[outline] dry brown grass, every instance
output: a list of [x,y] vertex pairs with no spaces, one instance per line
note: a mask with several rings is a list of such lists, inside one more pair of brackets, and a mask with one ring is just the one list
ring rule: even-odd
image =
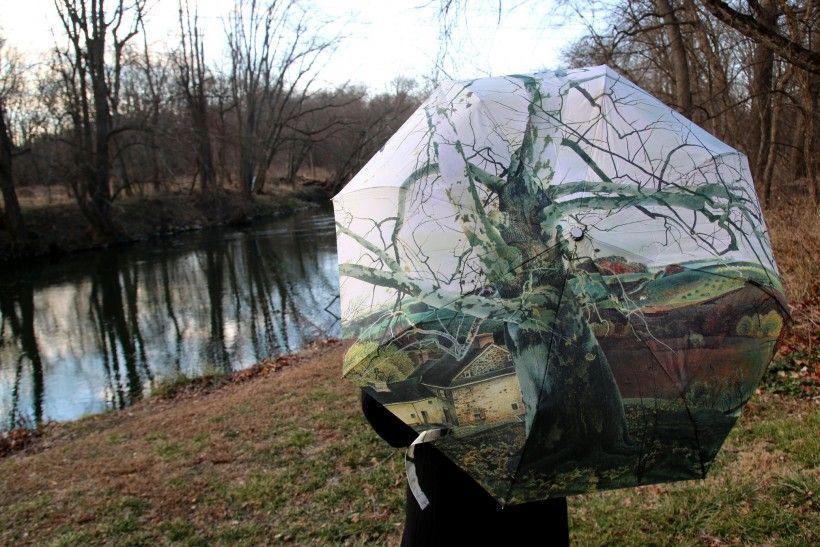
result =
[[[356,385],[339,377],[346,344],[331,343],[315,346],[281,367],[274,363],[262,374],[212,390],[187,392],[181,399],[149,399],[127,410],[56,426],[24,449],[0,461],[0,544],[72,545],[83,544],[131,545],[282,544],[398,544],[403,520],[404,469],[401,449],[392,449],[375,434],[361,414]],[[571,535],[576,544],[817,544],[819,470],[818,402],[762,393],[754,398],[705,480],[621,490],[570,498]]]
[[820,295],[820,208],[813,206],[808,197],[785,200],[764,212],[765,217],[776,259],[789,301],[793,304]]
[[[402,475],[397,465],[378,466],[392,451],[378,439],[361,416],[356,386],[340,378],[340,365],[346,346],[333,341],[319,344],[290,359],[288,366],[276,361],[254,377],[230,383],[215,391],[189,392],[180,399],[153,398],[122,412],[106,414],[55,427],[30,447],[0,461],[0,544],[146,544],[182,542],[186,544],[229,543],[265,544],[299,537],[334,543],[347,536],[397,538]],[[383,490],[376,492],[367,483],[379,479]]]
[[781,384],[773,387],[776,391],[809,397],[817,397],[820,392],[820,208],[814,207],[808,196],[782,200],[765,212],[766,220],[775,255],[791,310],[791,320],[785,332],[775,360],[767,377],[767,382]]

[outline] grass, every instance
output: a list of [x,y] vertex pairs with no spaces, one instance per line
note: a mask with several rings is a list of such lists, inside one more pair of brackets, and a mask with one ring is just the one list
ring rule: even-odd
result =
[[[25,543],[55,545],[102,543],[114,545],[173,544],[179,545],[289,543],[355,544],[372,543],[397,544],[402,530],[404,485],[403,454],[378,438],[361,414],[356,387],[338,377],[346,344],[324,343],[290,359],[288,365],[213,389],[182,391],[173,398],[151,398],[129,409],[56,426],[24,450],[0,460],[0,544]],[[763,391],[752,400],[706,480],[607,492],[570,498],[571,534],[576,544],[712,544],[731,543],[809,544],[819,542],[820,412],[817,402]]]
[[628,544],[662,543],[667,544],[719,544],[724,543],[808,545],[819,541],[820,479],[820,441],[817,435],[820,413],[815,403],[790,400],[779,396],[765,395],[755,397],[719,455],[708,479],[700,481],[601,493],[571,499],[570,510],[575,537],[579,544],[623,543]]
[[180,396],[189,391],[198,391],[210,389],[221,386],[230,380],[229,373],[224,370],[206,366],[197,376],[190,376],[180,371],[155,381],[152,387],[151,395],[155,397],[170,399]]
[[820,233],[820,207],[812,206],[808,197],[784,199],[763,213],[770,233],[770,237],[781,276],[790,303],[795,303],[816,297],[820,294]]

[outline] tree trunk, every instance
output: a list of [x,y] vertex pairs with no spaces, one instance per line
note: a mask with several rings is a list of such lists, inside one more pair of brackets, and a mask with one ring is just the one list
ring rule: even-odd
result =
[[576,297],[568,286],[564,288],[552,333],[524,333],[507,325],[507,336],[522,389],[536,389],[537,406],[532,423],[528,425],[529,450],[520,461],[520,470],[536,467],[551,467],[568,458],[578,459],[593,453],[624,454],[629,446],[625,414],[619,391],[606,357],[584,318]]
[[251,156],[251,152],[247,143],[242,143],[240,147],[240,171],[239,176],[242,193],[249,197],[251,196],[254,188],[254,180],[255,176],[254,171],[254,163]]
[[225,117],[226,109],[224,103],[224,99],[220,93],[217,106],[219,117],[219,131],[217,139],[218,145],[218,151],[217,155],[218,159],[220,178],[230,186],[232,183],[232,177],[231,170],[228,165],[227,156],[228,141],[227,130],[227,125]]
[[[567,283],[569,251],[558,226],[546,227],[544,223],[553,224],[545,214],[551,201],[542,190],[529,189],[521,162],[512,160],[507,183],[499,195],[499,209],[508,215],[509,221],[498,229],[505,243],[519,251],[519,275],[492,280],[503,298],[519,298],[546,288],[559,296],[554,307],[548,305],[539,310],[540,315],[552,312],[555,316],[550,330],[524,330],[508,322],[505,331],[527,408],[525,423],[533,451],[522,455],[521,470],[536,466],[552,466],[569,452],[579,457],[590,452],[623,453],[628,445],[627,425],[622,400],[607,360],[582,313],[578,301]],[[518,155],[526,157],[533,145],[528,131]],[[557,243],[551,244],[544,235],[551,231]]]
[[296,184],[298,173],[311,153],[312,146],[310,141],[297,140],[292,147],[289,156],[287,180],[292,186]]
[[766,152],[764,169],[762,175],[762,180],[764,192],[764,204],[768,207],[771,203],[771,194],[774,175],[774,169],[777,159],[779,135],[782,123],[780,119],[784,103],[783,94],[788,85],[793,73],[792,67],[786,67],[774,86],[774,90],[775,94],[772,100],[772,109],[770,121],[770,134],[768,140],[769,145]]
[[[820,205],[820,180],[817,173],[817,153],[815,149],[816,122],[820,109],[820,74],[802,71],[801,92],[803,119],[803,153],[807,183],[809,187],[809,193],[813,203],[816,206]],[[814,7],[807,15],[806,20],[815,22],[808,40],[816,52],[820,46],[820,25],[817,21],[818,7]]]
[[197,66],[197,80],[196,113],[194,121],[199,151],[199,157],[200,167],[202,174],[202,189],[205,191],[212,191],[216,189],[216,179],[208,120],[208,105],[207,98],[205,94],[205,83],[204,62],[200,59]]
[[88,181],[90,189],[90,198],[94,216],[93,223],[101,235],[112,235],[115,231],[110,220],[111,200],[110,173],[109,138],[111,131],[111,115],[109,103],[109,91],[106,78],[105,62],[104,33],[104,28],[99,36],[88,42],[88,53],[94,105],[94,129],[95,135],[93,169],[92,180]]
[[674,12],[669,0],[655,0],[657,8],[664,21],[665,31],[670,47],[671,60],[674,74],[676,109],[687,118],[692,119],[692,93],[687,55],[678,19]]
[[206,192],[216,190],[216,179],[208,120],[208,101],[205,90],[206,82],[206,69],[203,43],[201,39],[197,15],[191,18],[187,1],[179,4],[179,20],[182,51],[179,69],[179,84],[184,94],[190,116],[195,143],[197,173],[201,175],[201,189]]
[[771,191],[772,187],[774,166],[777,158],[777,143],[780,120],[780,116],[783,100],[779,97],[774,98],[771,116],[771,133],[769,139],[769,146],[767,152],[767,157],[762,177],[764,189],[764,203],[767,208],[771,205]]
[[[237,115],[239,124],[240,138],[240,182],[243,193],[247,196],[251,198],[256,186],[256,172],[258,161],[256,150],[256,122],[255,103],[252,97],[247,97],[247,104],[245,114],[237,107]],[[236,100],[239,102],[240,98],[237,96]]]
[[[752,62],[752,78],[750,89],[752,100],[752,120],[758,124],[750,134],[752,136],[751,151],[754,155],[753,177],[757,182],[763,178],[771,131],[771,98],[774,56],[772,50],[761,42],[755,46]],[[776,11],[771,0],[761,0],[757,20],[768,28],[773,27],[776,21]]]
[[[162,193],[163,186],[160,177],[160,170],[158,154],[159,154],[159,146],[156,137],[155,132],[151,130],[150,137],[149,147],[151,151],[151,180],[155,195],[158,195]],[[155,121],[152,126],[156,128],[159,124]]]
[[13,146],[6,122],[4,105],[0,101],[0,188],[2,192],[4,203],[4,223],[14,245],[18,245],[26,239],[26,230],[13,181]]
[[195,136],[197,143],[197,161],[199,170],[201,174],[201,189],[206,192],[216,190],[216,181],[212,150],[206,116],[204,112],[199,111],[194,114],[194,126]]
[[257,173],[254,179],[253,187],[254,193],[258,195],[262,195],[267,181],[267,167],[263,164],[257,169]]
[[814,205],[820,205],[820,190],[818,187],[819,183],[816,171],[816,163],[817,159],[815,149],[815,118],[817,114],[815,107],[817,100],[817,88],[814,84],[814,79],[813,75],[805,73],[802,85],[802,91],[801,95],[803,104],[802,112],[803,116],[803,156],[805,167],[805,171],[809,194]]
[[[716,88],[712,94],[719,95],[718,107],[720,111],[716,125],[716,132],[718,137],[726,141],[736,140],[737,122],[737,114],[732,104],[731,89],[726,72],[726,67],[718,54],[707,31],[707,27],[701,19],[696,5],[693,0],[687,0],[686,4],[701,50],[707,59],[710,69],[711,84]],[[709,112],[709,116],[714,116],[713,112]],[[715,41],[719,43],[719,38]]]

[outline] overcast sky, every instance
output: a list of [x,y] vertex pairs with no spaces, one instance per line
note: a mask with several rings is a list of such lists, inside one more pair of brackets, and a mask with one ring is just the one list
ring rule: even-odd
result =
[[[320,85],[334,87],[345,82],[363,84],[375,91],[382,91],[397,75],[420,79],[432,73],[439,48],[438,2],[425,0],[313,0],[317,17],[330,21],[329,31],[346,35],[332,57],[327,60]],[[559,66],[561,49],[583,32],[583,26],[576,18],[571,21],[555,15],[556,10],[549,1],[505,2],[506,11],[498,24],[497,2],[493,0],[471,0],[468,13],[457,18],[458,30],[445,67],[454,79],[532,71]],[[0,0],[0,30],[10,46],[20,50],[29,62],[41,60],[53,44],[60,26],[52,0]],[[199,9],[209,62],[218,63],[224,59],[225,43],[223,20],[233,1],[200,0]],[[148,27],[149,42],[157,49],[168,49],[178,42],[177,16],[177,0],[149,0]]]

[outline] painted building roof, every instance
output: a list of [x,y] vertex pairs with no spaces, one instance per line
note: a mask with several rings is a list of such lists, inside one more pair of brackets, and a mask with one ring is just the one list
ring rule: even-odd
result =
[[391,383],[387,385],[389,391],[377,391],[371,387],[363,387],[364,391],[375,398],[383,404],[390,404],[400,402],[411,402],[435,397],[435,394],[427,387],[418,383],[417,379],[410,379],[399,382]]
[[501,375],[510,373],[513,366],[512,359],[507,349],[495,344],[490,344],[484,348],[471,350],[462,360],[456,361],[451,358],[444,358],[436,361],[420,375],[420,382],[429,386],[442,387],[451,387],[495,377]]

